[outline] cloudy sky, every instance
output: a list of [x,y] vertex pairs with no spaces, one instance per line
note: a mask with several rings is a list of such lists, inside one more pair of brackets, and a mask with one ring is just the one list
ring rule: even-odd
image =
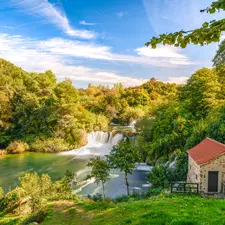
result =
[[211,61],[218,47],[217,43],[205,47],[191,46],[184,50],[168,46],[160,46],[156,49],[147,48],[143,45],[152,37],[162,33],[185,29],[189,30],[200,26],[203,22],[224,17],[224,13],[218,13],[214,15],[203,14],[198,11],[210,5],[211,0],[84,0],[0,0],[0,57],[4,58],[29,71],[39,72],[50,69],[57,75],[58,81],[69,77],[77,87],[86,87],[88,83],[108,85],[121,82],[128,86],[138,85],[153,77],[163,81],[182,83],[197,69],[206,66],[211,68]]

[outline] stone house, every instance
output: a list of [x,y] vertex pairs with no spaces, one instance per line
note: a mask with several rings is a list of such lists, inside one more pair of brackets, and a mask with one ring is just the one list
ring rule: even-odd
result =
[[188,168],[187,183],[199,183],[199,191],[202,193],[217,193],[222,192],[223,188],[223,184],[225,181],[225,145],[210,138],[206,138],[200,143],[191,149],[187,151],[188,155]]

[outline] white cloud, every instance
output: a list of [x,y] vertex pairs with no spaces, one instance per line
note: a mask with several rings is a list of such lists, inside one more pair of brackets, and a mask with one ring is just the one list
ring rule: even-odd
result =
[[[113,53],[111,48],[107,46],[103,46],[84,42],[67,40],[60,38],[55,38],[47,40],[39,40],[26,38],[16,35],[11,36],[7,34],[0,34],[0,57],[4,58],[12,62],[28,71],[36,71],[38,72],[50,69],[57,74],[57,77],[61,79],[67,77],[71,78],[74,81],[81,81],[98,83],[109,84],[109,85],[120,82],[124,83],[127,86],[132,86],[139,85],[147,80],[143,78],[137,78],[132,75],[121,75],[114,71],[106,71],[96,68],[91,68],[80,65],[72,65],[75,59],[81,58],[85,58],[97,60],[106,60],[111,62],[116,61],[128,63],[132,63],[155,66],[158,67],[179,67],[183,65],[185,66],[193,63],[177,49],[169,47],[161,47],[154,50],[146,47],[144,48],[139,48],[135,50],[136,55],[126,55]],[[184,77],[170,77],[168,82],[182,83],[188,78]]]
[[79,22],[81,25],[92,26],[96,25],[96,23],[93,23],[87,22],[84,20],[83,20]]
[[117,16],[122,18],[123,17],[128,15],[128,12],[121,12],[123,11],[119,12],[118,11]]
[[68,40],[60,38],[55,38],[39,42],[38,47],[45,51],[53,54],[62,55],[85,58],[103,60],[113,61],[130,62],[138,64],[151,65],[158,67],[172,67],[192,65],[193,63],[188,57],[180,53],[179,54],[180,49],[168,46],[163,46],[153,49],[146,47],[138,48],[134,51],[136,55],[129,55],[119,54],[113,53],[111,48],[108,46],[97,45],[93,43],[84,43],[84,42]]
[[166,82],[170,83],[183,84],[185,84],[186,83],[189,78],[190,77],[169,77],[168,81]]
[[137,48],[136,51],[138,54],[139,55],[149,57],[157,57],[172,58],[176,58],[187,59],[187,57],[183,55],[178,53],[179,49],[171,46],[159,46],[155,49],[148,47],[149,48],[145,47]]
[[56,74],[58,79],[70,78],[72,80],[76,83],[76,81],[82,81],[96,83],[101,83],[107,85],[111,85],[115,83],[121,82],[126,86],[131,86],[140,85],[148,80],[141,78],[137,78],[127,75],[123,76],[114,72],[108,71],[104,71],[100,69],[94,68],[90,68],[83,66],[78,66],[70,65],[71,63],[62,55],[54,54],[45,52],[37,46],[39,42],[29,39],[24,38],[18,35],[12,36],[5,34],[0,34],[0,57],[10,61],[28,71],[32,71],[39,72],[44,71],[50,69]]
[[72,28],[67,17],[65,13],[61,8],[61,10],[47,0],[18,0],[20,1],[14,0],[10,0],[14,3],[13,6],[17,8],[22,8],[26,12],[30,14],[39,16],[40,17],[44,17],[48,22],[53,24],[57,26],[59,28],[65,33],[71,36],[87,39],[95,38],[96,34],[94,32],[85,30],[81,30]]

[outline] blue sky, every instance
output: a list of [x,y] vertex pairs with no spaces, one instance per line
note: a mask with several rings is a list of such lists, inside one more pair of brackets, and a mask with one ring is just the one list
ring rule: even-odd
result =
[[218,43],[203,47],[197,46],[189,46],[184,50],[168,46],[160,46],[154,50],[144,46],[145,42],[161,33],[172,32],[183,28],[189,30],[200,26],[203,22],[224,17],[223,12],[212,15],[200,13],[199,10],[210,5],[211,0],[110,0],[5,0],[0,0],[0,57],[7,59],[26,70],[38,72],[50,69],[57,75],[58,81],[69,77],[77,87],[86,87],[88,83],[110,85],[114,83],[121,82],[128,86],[138,85],[153,77],[163,81],[170,82],[183,83],[196,69],[207,66],[211,68],[211,61],[218,47]]

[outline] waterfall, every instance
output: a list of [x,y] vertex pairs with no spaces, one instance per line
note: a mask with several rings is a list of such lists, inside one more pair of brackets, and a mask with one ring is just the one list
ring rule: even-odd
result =
[[80,156],[93,155],[99,155],[101,156],[109,154],[111,150],[114,145],[118,144],[118,143],[121,139],[122,141],[123,135],[118,133],[113,136],[112,133],[100,131],[95,131],[97,132],[92,132],[88,134],[88,143],[87,145],[82,147],[79,149],[75,149],[71,151],[67,152],[60,153],[60,154],[67,155],[76,155]]
[[89,133],[88,138],[88,143],[89,145],[98,144],[104,144],[108,143],[109,138],[110,134],[107,132],[99,131],[95,131],[97,132],[93,132]]
[[136,167],[135,170],[140,171],[144,171],[148,172],[152,170],[152,166],[150,166],[145,163],[136,163]]
[[175,157],[174,162],[173,160],[170,164],[169,162],[169,168],[170,168],[174,169],[176,166],[177,161],[177,157]]
[[118,144],[119,141],[123,139],[123,135],[119,133],[115,134],[113,137],[111,133],[110,136],[108,144],[112,147],[117,144]]

